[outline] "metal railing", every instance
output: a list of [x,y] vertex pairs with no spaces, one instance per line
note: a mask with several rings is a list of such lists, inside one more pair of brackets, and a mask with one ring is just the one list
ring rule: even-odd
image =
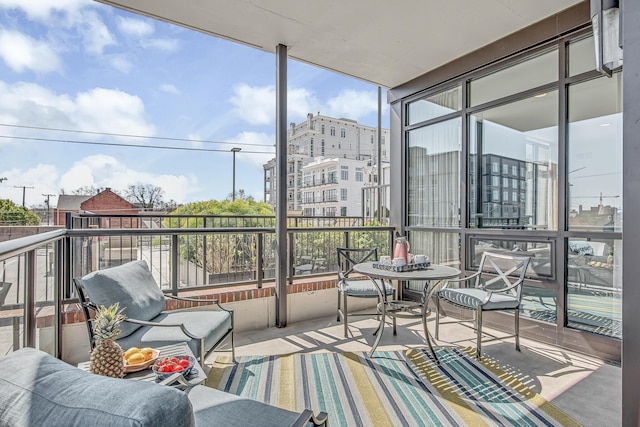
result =
[[[267,225],[272,217],[163,216],[144,214],[140,215],[82,215],[69,218],[69,228],[0,243],[0,355],[25,346],[40,348],[60,357],[62,317],[77,301],[71,278],[134,260],[146,260],[162,291],[173,294],[196,289],[213,289],[252,285],[260,288],[267,282],[275,280],[275,228],[270,226],[247,226],[258,224]],[[333,273],[337,270],[336,246],[356,247],[376,246],[380,254],[390,252],[394,230],[390,227],[364,227],[351,224],[361,222],[353,218],[333,218],[291,217],[289,221],[287,255],[289,283],[301,276],[308,277]]]

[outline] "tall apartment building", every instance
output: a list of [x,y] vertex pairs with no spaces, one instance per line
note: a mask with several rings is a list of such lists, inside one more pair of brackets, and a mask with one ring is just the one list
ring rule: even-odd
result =
[[[291,123],[288,134],[287,177],[287,210],[292,211],[307,211],[312,209],[316,212],[322,212],[323,206],[303,203],[303,168],[320,157],[327,159],[335,159],[340,158],[360,161],[363,168],[375,169],[372,165],[377,165],[377,128],[359,124],[353,120],[341,118],[340,119],[309,113],[306,121],[299,124]],[[275,207],[276,193],[276,166],[275,158],[264,164],[264,201]],[[382,129],[381,144],[381,159],[384,164],[389,162],[389,129]],[[358,201],[350,198],[356,207]],[[334,215],[340,215],[339,209]],[[349,213],[355,209],[348,209]]]

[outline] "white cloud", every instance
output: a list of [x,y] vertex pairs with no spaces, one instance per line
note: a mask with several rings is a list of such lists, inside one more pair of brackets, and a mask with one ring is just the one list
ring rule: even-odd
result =
[[172,94],[181,94],[181,91],[178,89],[172,84],[167,83],[163,83],[162,85],[161,83],[160,89],[161,91]]
[[[254,87],[244,84],[240,84],[234,87],[234,94],[229,101],[234,107],[234,113],[243,120],[252,125],[265,125],[274,123],[275,119],[275,86]],[[313,94],[305,89],[294,88],[288,90],[288,117],[294,120],[304,119],[311,110],[312,105],[317,102]]]
[[125,74],[129,73],[133,67],[133,64],[123,55],[116,55],[109,60],[110,65],[115,69]]
[[331,98],[327,101],[327,115],[334,117],[358,120],[369,114],[377,112],[378,106],[377,97],[377,93],[373,91],[366,91],[344,90],[338,96]]
[[46,42],[35,39],[16,31],[0,30],[0,56],[5,63],[13,70],[20,73],[28,69],[38,73],[47,73],[57,71],[61,71],[62,67],[61,60],[51,45]]
[[193,176],[189,177],[183,175],[157,174],[138,171],[120,162],[112,156],[99,154],[86,157],[74,163],[72,167],[60,177],[60,187],[67,192],[71,192],[81,186],[109,187],[116,191],[123,192],[129,185],[148,184],[159,186],[165,191],[164,198],[167,201],[172,199],[179,203],[183,203],[187,201],[190,195],[199,191],[197,179]]
[[179,50],[179,42],[177,39],[163,38],[153,38],[151,39],[143,39],[140,44],[145,48],[152,48],[165,51],[172,52]]
[[51,32],[50,36],[53,40],[61,29],[77,29],[77,34],[82,40],[82,44],[88,53],[100,55],[106,46],[117,44],[116,40],[95,10],[99,6],[96,2],[88,0],[0,0],[0,9],[21,9],[31,20],[40,22],[50,28]]
[[152,23],[141,19],[118,17],[117,25],[120,31],[124,34],[141,38],[143,37],[147,37],[154,33],[155,29]]
[[275,122],[275,86],[257,87],[252,87],[245,84],[241,84],[234,87],[235,94],[229,101],[234,107],[234,112],[243,120],[252,125],[266,125]]
[[[275,156],[275,136],[264,133],[246,131],[237,135],[228,142],[235,143],[245,151],[244,153],[240,152],[236,157],[236,161],[245,163],[261,170],[262,170],[262,166]],[[261,154],[249,153],[246,151],[263,151],[269,153]],[[242,147],[247,144],[252,144],[243,148]],[[258,143],[260,146],[253,145]]]
[[0,117],[6,118],[8,123],[55,128],[75,129],[88,131],[143,135],[152,136],[155,132],[155,128],[147,119],[143,102],[139,97],[119,90],[96,88],[86,92],[80,92],[73,97],[66,94],[57,94],[48,89],[33,83],[26,83],[22,82],[10,85],[0,81]]
[[101,132],[110,132],[151,136],[155,131],[154,127],[146,121],[146,115],[143,102],[139,97],[122,91],[102,88],[95,88],[87,92],[78,93],[75,102],[76,111],[73,118],[83,129]]
[[[8,199],[21,206],[24,191],[25,206],[30,207],[30,206],[43,204],[44,200],[43,194],[57,194],[58,192],[56,185],[58,177],[58,173],[54,165],[39,164],[34,167],[24,170],[16,168],[4,171],[0,171],[0,176],[9,179],[0,186],[0,199]],[[51,197],[50,202],[51,206],[55,206],[56,200]],[[34,187],[22,189],[14,187],[15,186]]]
[[83,19],[79,25],[79,30],[83,37],[86,51],[92,54],[100,55],[106,46],[117,44],[115,39],[107,27],[100,18],[94,11],[88,11],[83,13]]
[[[332,98],[328,99],[326,103],[321,102],[314,93],[304,88],[288,88],[288,104],[287,109],[288,119],[298,123],[306,118],[307,114],[319,112],[327,116],[357,120],[377,111],[377,94],[373,91],[364,91],[346,90]],[[267,125],[275,123],[275,86],[253,87],[243,83],[234,87],[234,95],[228,100],[233,106],[234,114],[251,125]]]
[[[198,179],[194,176],[149,173],[136,170],[122,163],[114,157],[102,154],[98,154],[85,157],[76,161],[67,171],[60,173],[55,166],[48,164],[41,164],[26,170],[15,168],[8,170],[0,170],[0,176],[7,177],[8,181],[0,185],[0,198],[7,198],[21,205],[23,189],[14,187],[14,185],[24,185],[28,187],[25,191],[25,205],[29,207],[43,204],[45,198],[41,194],[59,194],[60,189],[69,194],[80,187],[91,186],[99,188],[109,187],[122,193],[129,185],[148,184],[159,186],[165,191],[164,200],[168,201],[172,199],[179,203],[188,202],[192,194],[196,194],[200,189],[198,185]],[[53,208],[58,200],[54,197],[50,197],[50,203]]]
[[14,9],[17,8],[22,9],[31,19],[44,20],[48,19],[53,12],[66,12],[70,14],[75,13],[84,7],[93,4],[93,2],[89,0],[0,0],[0,8]]

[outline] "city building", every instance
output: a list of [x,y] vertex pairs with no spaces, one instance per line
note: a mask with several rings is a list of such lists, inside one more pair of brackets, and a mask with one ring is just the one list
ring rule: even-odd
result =
[[[305,216],[362,216],[362,201],[363,187],[375,185],[377,181],[377,174],[370,161],[358,160],[343,158],[329,158],[317,157],[316,159],[302,168],[302,208]],[[365,215],[369,216],[371,212],[365,211]]]
[[[139,209],[129,202],[114,192],[109,188],[107,188],[95,195],[60,195],[54,213],[54,225],[66,225],[66,213],[84,213],[107,214],[123,214],[134,215],[139,213]],[[111,224],[108,228],[131,227],[129,224]]]
[[[288,132],[287,167],[287,211],[294,211],[311,209],[308,203],[303,202],[303,168],[317,158],[341,158],[361,161],[364,167],[372,168],[377,162],[378,145],[377,128],[359,124],[353,120],[342,118],[338,119],[318,114],[308,113],[306,121],[299,124],[291,123]],[[274,158],[264,165],[264,201],[275,207],[276,183],[276,159]],[[389,129],[382,129],[381,144],[381,157],[383,164],[389,161]],[[313,207],[315,211],[322,212],[323,206],[319,205]],[[354,200],[353,203],[356,207],[360,200]]]

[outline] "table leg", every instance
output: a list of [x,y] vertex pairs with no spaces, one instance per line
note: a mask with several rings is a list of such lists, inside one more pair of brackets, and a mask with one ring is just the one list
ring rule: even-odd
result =
[[430,334],[427,327],[428,304],[434,292],[438,287],[441,281],[436,282],[429,290],[429,283],[427,280],[423,289],[422,320],[425,337],[429,350],[435,361],[439,364],[440,362],[436,354],[432,344]]
[[384,291],[385,284],[384,280],[380,280],[382,288],[381,288],[379,283],[375,279],[370,278],[374,284],[379,296],[379,299],[381,307],[380,322],[374,334],[376,338],[369,353],[369,357],[372,357],[374,352],[378,345],[380,341],[383,334],[386,317],[386,295]]

